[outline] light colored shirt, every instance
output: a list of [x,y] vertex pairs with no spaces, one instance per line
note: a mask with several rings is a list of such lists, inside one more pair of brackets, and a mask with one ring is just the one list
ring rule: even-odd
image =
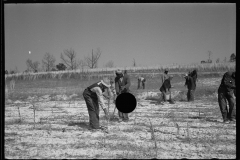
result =
[[[98,87],[95,87],[91,89],[91,91],[96,93],[98,98],[98,102],[102,109],[106,109],[107,108],[104,101],[103,94],[102,90]],[[105,90],[110,90],[108,89],[107,89]]]

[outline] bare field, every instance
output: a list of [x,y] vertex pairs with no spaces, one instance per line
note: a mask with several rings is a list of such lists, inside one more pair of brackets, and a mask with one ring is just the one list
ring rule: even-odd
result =
[[[46,94],[42,96],[37,96],[33,94],[29,94],[27,98],[16,100],[7,100],[5,106],[5,158],[14,159],[32,159],[43,158],[48,159],[53,158],[62,159],[111,158],[145,159],[154,158],[164,159],[183,158],[205,159],[216,158],[223,159],[236,158],[236,123],[227,124],[221,123],[222,118],[220,112],[216,97],[216,90],[220,82],[221,78],[209,78],[207,79],[200,79],[197,84],[199,92],[194,102],[176,101],[176,104],[168,104],[160,105],[156,103],[157,89],[142,90],[134,91],[138,101],[138,104],[135,110],[129,114],[130,121],[120,123],[116,120],[117,112],[113,116],[114,105],[110,104],[110,110],[111,120],[107,121],[102,110],[100,112],[100,121],[101,125],[108,126],[108,133],[99,131],[95,132],[88,131],[88,114],[86,104],[82,100],[78,94],[67,95],[58,93],[52,95]],[[175,98],[182,89],[183,82],[179,81],[172,84],[177,87],[174,90]],[[205,88],[214,88],[207,94]],[[205,93],[200,95],[200,91]]]

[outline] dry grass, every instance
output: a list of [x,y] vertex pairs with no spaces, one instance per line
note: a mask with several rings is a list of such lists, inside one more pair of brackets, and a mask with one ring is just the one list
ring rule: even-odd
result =
[[[102,111],[100,113],[100,123],[108,127],[109,133],[103,132],[90,132],[88,129],[88,114],[85,102],[81,100],[79,95],[78,99],[71,99],[69,94],[64,101],[67,91],[57,93],[53,92],[47,93],[51,99],[41,100],[43,95],[59,86],[64,87],[72,92],[72,86],[77,86],[82,88],[89,83],[78,85],[77,81],[70,80],[66,81],[63,79],[60,81],[37,81],[27,82],[16,81],[15,90],[13,94],[17,94],[25,87],[24,91],[28,92],[27,97],[35,95],[28,90],[34,90],[37,85],[36,91],[43,92],[33,100],[24,99],[17,103],[12,102],[5,105],[5,153],[6,157],[11,159],[20,158],[24,159],[28,158],[32,159],[41,158],[48,159],[52,158],[57,159],[68,159],[72,158],[77,159],[109,158],[146,159],[154,158],[163,159],[184,158],[205,159],[209,159],[214,157],[226,159],[231,158],[236,158],[236,124],[220,124],[221,117],[217,101],[210,96],[215,93],[215,89],[208,86],[218,86],[219,81],[214,81],[214,83],[209,83],[200,79],[203,85],[198,85],[199,94],[197,93],[196,101],[191,103],[183,101],[178,101],[174,104],[155,105],[153,100],[138,99],[138,105],[132,114],[129,115],[130,121],[127,123],[119,123],[113,118],[106,120]],[[111,103],[108,112],[113,113],[115,106]],[[134,92],[138,94],[144,91],[143,90]],[[47,90],[37,90],[42,87]],[[19,123],[19,117],[21,117],[21,123]],[[207,80],[214,80],[212,77]],[[15,96],[11,94],[10,98]],[[150,96],[153,98],[148,89]],[[180,82],[179,86],[183,85]],[[62,98],[58,96],[61,94]]]

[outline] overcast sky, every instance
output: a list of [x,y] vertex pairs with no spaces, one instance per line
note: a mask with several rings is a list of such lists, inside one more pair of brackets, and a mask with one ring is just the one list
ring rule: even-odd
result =
[[77,54],[77,59],[83,59],[98,48],[102,51],[98,66],[103,67],[108,61],[112,60],[115,66],[119,67],[132,66],[134,58],[138,66],[148,66],[165,65],[174,63],[179,64],[186,64],[197,63],[208,58],[208,51],[212,52],[211,58],[214,62],[219,57],[221,62],[226,56],[229,60],[231,53],[236,53],[236,3],[193,3],[189,4],[183,3],[179,4],[175,3],[143,4],[62,4],[5,4],[4,9],[5,17],[5,68],[9,70],[17,67],[19,71],[23,71],[27,69],[26,62],[27,58],[41,63],[45,53],[48,52],[56,57],[56,64],[60,63],[60,55],[66,49],[72,48]]

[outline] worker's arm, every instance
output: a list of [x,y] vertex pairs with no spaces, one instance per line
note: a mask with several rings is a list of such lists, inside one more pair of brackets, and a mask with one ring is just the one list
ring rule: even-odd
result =
[[126,82],[127,82],[123,87],[122,85],[122,89],[126,89],[124,88],[129,89],[130,85],[131,85],[130,78],[128,75],[126,78]]
[[98,87],[95,87],[90,90],[96,93],[98,98],[98,102],[102,109],[103,109],[107,108],[104,102],[102,90]]

